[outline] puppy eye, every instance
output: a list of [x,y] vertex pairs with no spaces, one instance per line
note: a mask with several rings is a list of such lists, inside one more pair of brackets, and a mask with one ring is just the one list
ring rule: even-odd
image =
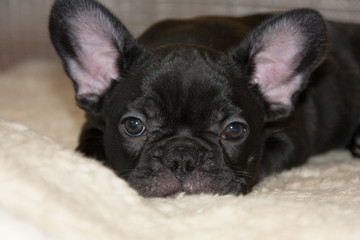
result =
[[246,136],[247,132],[247,129],[245,125],[241,123],[235,122],[230,124],[229,124],[222,133],[221,136],[223,139],[232,141],[236,141],[241,139]]
[[145,132],[145,127],[141,120],[137,118],[129,118],[124,121],[124,130],[126,134],[132,137],[137,137],[141,135]]

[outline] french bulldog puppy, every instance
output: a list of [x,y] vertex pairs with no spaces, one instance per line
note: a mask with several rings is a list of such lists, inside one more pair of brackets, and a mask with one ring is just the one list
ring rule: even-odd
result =
[[83,128],[77,150],[104,163],[122,177],[144,197],[162,197],[173,196],[181,192],[188,194],[208,193],[213,194],[247,194],[256,183],[267,175],[305,163],[309,156],[336,148],[350,148],[355,156],[360,156],[360,25],[325,22],[318,12],[308,9],[297,9],[277,15],[265,14],[243,17],[201,17],[188,20],[170,20],[159,22],[151,27],[136,40],[116,17],[102,5],[92,0],[57,0],[52,9],[49,27],[51,39],[75,88],[77,104],[87,112],[87,120]]

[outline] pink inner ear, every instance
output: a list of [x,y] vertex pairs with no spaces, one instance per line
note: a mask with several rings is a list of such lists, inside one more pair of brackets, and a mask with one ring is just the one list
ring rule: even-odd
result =
[[302,75],[295,75],[295,70],[300,60],[300,56],[302,49],[302,40],[299,33],[295,31],[287,31],[284,29],[270,29],[261,40],[261,49],[256,53],[254,58],[255,70],[252,82],[257,85],[266,99],[271,103],[277,103],[286,106],[291,106],[291,99],[293,94],[300,88],[302,81]]
[[75,22],[71,25],[72,26],[78,49],[77,55],[77,59],[69,61],[69,66],[72,76],[79,86],[78,95],[100,95],[108,89],[112,81],[119,78],[119,72],[116,63],[119,57],[119,51],[114,46],[114,36],[111,27],[105,21],[101,21],[101,16],[92,16],[88,13],[82,15],[82,17],[77,19],[73,19]]

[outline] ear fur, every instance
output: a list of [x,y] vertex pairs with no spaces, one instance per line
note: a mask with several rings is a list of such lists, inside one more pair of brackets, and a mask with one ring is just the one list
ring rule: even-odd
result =
[[254,30],[242,44],[236,54],[243,56],[247,59],[247,72],[250,77],[250,84],[257,87],[264,98],[267,109],[267,114],[268,122],[289,115],[294,105],[294,97],[296,93],[303,89],[311,72],[321,64],[326,54],[327,38],[326,25],[319,13],[313,10],[305,9],[297,9],[274,17],[263,23]]
[[54,4],[51,13],[49,27],[51,39],[58,53],[62,59],[65,68],[68,74],[73,81],[75,86],[78,105],[88,111],[95,112],[100,111],[103,96],[114,81],[118,81],[122,76],[124,69],[137,48],[134,40],[128,31],[115,16],[111,14],[108,10],[98,3],[92,0],[57,0]]

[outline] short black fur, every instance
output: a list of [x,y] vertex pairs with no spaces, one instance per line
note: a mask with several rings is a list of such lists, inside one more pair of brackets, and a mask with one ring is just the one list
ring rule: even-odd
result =
[[101,161],[130,183],[141,195],[149,197],[167,197],[183,192],[190,194],[204,193],[219,194],[247,194],[257,182],[269,174],[301,165],[311,156],[336,148],[349,148],[355,157],[360,155],[360,57],[360,25],[325,22],[318,12],[308,9],[299,9],[279,14],[262,14],[244,17],[202,17],[186,20],[166,20],[153,25],[136,40],[116,17],[100,4],[92,0],[57,0],[52,9],[49,28],[52,42],[63,62],[66,72],[73,81],[79,106],[87,111],[87,121],[84,125],[77,150]]

